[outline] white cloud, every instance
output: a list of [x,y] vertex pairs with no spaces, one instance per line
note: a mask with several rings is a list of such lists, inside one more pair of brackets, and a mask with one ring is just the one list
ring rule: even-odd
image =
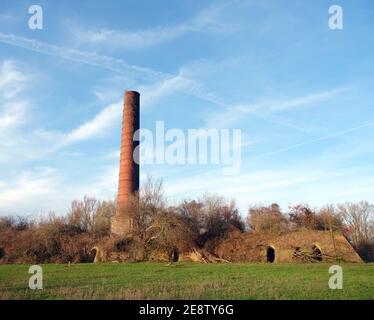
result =
[[124,48],[135,48],[146,47],[161,43],[176,38],[185,33],[194,30],[185,25],[179,25],[175,27],[157,27],[153,29],[147,29],[149,30],[131,32],[102,29],[95,31],[78,31],[73,32],[78,36],[78,41],[85,43],[105,45],[109,45]]
[[106,106],[92,118],[83,123],[69,132],[65,132],[49,130],[42,128],[34,128],[26,134],[26,131],[14,130],[18,127],[22,128],[21,125],[25,123],[25,111],[29,104],[25,101],[19,101],[6,104],[4,108],[4,112],[0,113],[0,132],[4,138],[0,140],[0,161],[4,162],[18,160],[26,161],[29,160],[41,159],[54,153],[72,144],[89,140],[94,138],[101,137],[108,134],[113,127],[120,124],[120,121],[123,107],[121,102],[113,103]]
[[0,63],[0,132],[4,139],[7,134],[25,121],[25,115],[26,111],[29,106],[29,102],[27,100],[20,98],[20,93],[24,90],[26,82],[28,78],[25,73],[21,72],[15,62],[10,60],[6,60]]
[[317,206],[344,201],[355,201],[364,200],[373,201],[372,194],[374,190],[372,183],[372,177],[368,176],[368,169],[364,167],[351,169],[337,169],[332,166],[323,165],[315,166],[310,166],[305,162],[297,166],[293,165],[285,168],[276,168],[269,170],[260,170],[243,172],[236,176],[222,176],[219,170],[190,175],[184,178],[180,177],[175,178],[171,176],[165,179],[166,195],[175,200],[185,199],[187,193],[192,198],[198,197],[207,192],[219,194],[228,199],[235,199],[242,213],[246,215],[249,205],[260,203],[268,205],[274,202],[279,203],[285,210],[290,205],[300,203],[308,203],[313,206]]
[[28,101],[24,100],[20,100],[20,101],[9,102],[5,104],[0,108],[4,110],[3,111],[1,115],[0,113],[0,130],[3,129],[8,129],[13,128],[23,123],[25,120],[24,118],[26,110],[27,109],[29,105]]
[[2,22],[8,24],[13,23],[19,21],[19,18],[15,16],[8,12],[4,12],[0,13],[0,22]]
[[[6,34],[0,33],[0,42],[19,47],[29,50],[71,61],[78,62],[109,70],[115,74],[124,75],[127,79],[138,80],[142,80],[142,83],[149,83],[142,87],[145,92],[149,89],[151,91],[146,93],[145,100],[145,105],[150,105],[150,100],[170,93],[177,89],[221,107],[227,106],[218,95],[214,92],[207,90],[204,85],[190,79],[186,76],[186,72],[181,68],[177,75],[172,75],[146,68],[133,65],[126,64],[123,60],[90,52],[77,50],[53,45],[22,37],[10,34]],[[102,95],[99,93],[99,97],[106,98]]]
[[1,63],[0,68],[0,99],[11,99],[24,88],[24,84],[27,79],[26,75],[19,70],[14,61],[6,60]]
[[91,52],[77,50],[49,44],[19,36],[11,34],[0,33],[0,42],[19,47],[36,52],[76,62],[79,62],[113,71],[113,72],[122,74],[148,80],[155,80],[164,76],[163,74],[150,69],[127,64],[122,60],[117,58],[101,55]]
[[65,135],[62,142],[64,145],[72,143],[79,141],[86,140],[104,134],[106,130],[113,126],[114,123],[121,117],[122,111],[121,103],[117,102],[109,105],[102,110],[92,119],[86,122],[77,128]]
[[229,5],[227,3],[207,8],[199,13],[194,17],[174,26],[157,26],[153,28],[138,31],[118,30],[113,30],[104,28],[93,30],[84,30],[79,27],[71,28],[78,43],[97,45],[103,45],[107,48],[112,48],[133,49],[150,47],[168,41],[173,40],[188,33],[199,32],[214,32],[227,33],[230,28],[222,23],[223,18],[222,13],[225,8]]
[[[343,90],[339,88],[331,90],[288,99],[286,100],[267,100],[252,104],[245,104],[235,105],[227,108],[223,111],[216,111],[208,117],[209,126],[213,125],[217,127],[228,127],[244,119],[249,115],[254,115],[258,114],[266,119],[266,116],[275,112],[277,112],[302,107],[330,99]],[[289,122],[287,126],[293,126]]]
[[110,132],[110,131],[117,123],[120,124],[120,122],[122,111],[122,104],[118,102],[109,105],[105,107],[97,114],[92,118],[74,129],[68,132],[55,131],[51,130],[46,130],[42,128],[35,129],[30,132],[26,141],[19,137],[15,137],[13,147],[10,145],[6,146],[11,149],[8,153],[0,154],[0,160],[5,161],[9,161],[14,158],[19,158],[21,154],[23,160],[30,160],[41,159],[73,144],[104,136]]
[[166,78],[155,83],[147,86],[142,86],[139,91],[141,92],[141,101],[142,107],[146,108],[151,107],[154,105],[162,98],[175,93],[177,91],[186,88],[189,84],[188,80],[180,75],[175,76]]
[[53,170],[46,168],[36,172],[26,171],[22,172],[17,176],[7,180],[8,181],[0,181],[0,213],[7,213],[20,212],[20,210],[27,210],[28,214],[32,209],[32,204],[36,204],[39,203],[41,207],[46,198],[57,191],[56,184],[56,179],[53,175]]
[[255,157],[259,158],[273,155],[288,151],[299,148],[309,145],[339,137],[344,136],[352,132],[357,131],[361,129],[374,126],[374,122],[372,121],[373,122],[369,122],[356,126],[340,131],[339,131],[314,139],[291,145],[278,149],[272,151]]
[[122,104],[120,101],[106,106],[96,115],[92,119],[88,120],[69,132],[64,132],[42,129],[44,128],[25,129],[24,125],[28,125],[28,117],[27,110],[31,105],[30,101],[25,98],[25,93],[26,85],[29,86],[28,81],[31,78],[29,74],[21,70],[16,62],[10,60],[0,61],[0,132],[1,136],[0,143],[0,161],[4,163],[11,161],[24,161],[36,159],[40,159],[69,145],[78,142],[83,141],[104,135],[117,123],[120,123],[122,111]]
[[118,180],[118,167],[111,168],[105,167],[95,171],[90,177],[81,177],[73,182],[66,180],[66,171],[60,172],[53,168],[47,167],[43,168],[31,168],[11,177],[13,179],[5,178],[0,179],[0,216],[13,214],[28,215],[34,216],[52,211],[58,214],[63,214],[67,212],[71,202],[76,199],[81,199],[86,195],[91,197],[95,197],[101,200],[114,199]]

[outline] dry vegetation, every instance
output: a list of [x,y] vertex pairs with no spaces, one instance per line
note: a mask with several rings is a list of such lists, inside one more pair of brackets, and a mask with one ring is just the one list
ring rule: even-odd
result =
[[91,249],[96,240],[109,235],[110,227],[110,216],[114,213],[115,207],[113,202],[101,202],[91,198],[85,197],[83,201],[73,201],[70,211],[63,217],[59,217],[52,213],[48,217],[37,219],[28,219],[20,217],[6,217],[0,218],[0,251],[2,256],[0,261],[4,263],[64,263],[69,261],[74,262],[87,262],[92,260],[91,253]]
[[306,230],[341,231],[365,261],[374,261],[374,206],[366,202],[340,204],[336,206],[331,205],[318,209],[311,208],[307,205],[297,205],[289,208],[289,212],[282,212],[276,203],[269,206],[254,206],[249,209],[247,219],[243,220],[233,200],[229,202],[221,197],[213,195],[206,195],[196,200],[186,200],[175,206],[169,206],[163,194],[162,182],[150,178],[135,198],[130,213],[134,220],[134,229],[132,238],[119,239],[110,236],[110,221],[115,212],[115,201],[100,201],[87,197],[80,201],[73,201],[69,212],[61,218],[51,213],[47,218],[33,219],[6,217],[0,218],[0,263],[51,263],[88,262],[93,261],[93,246],[98,243],[104,243],[108,250],[120,253],[127,252],[126,261],[159,260],[161,254],[174,261],[180,252],[197,248],[203,252],[214,252],[218,244],[232,232],[247,232],[266,237],[268,234],[279,235],[292,231]]

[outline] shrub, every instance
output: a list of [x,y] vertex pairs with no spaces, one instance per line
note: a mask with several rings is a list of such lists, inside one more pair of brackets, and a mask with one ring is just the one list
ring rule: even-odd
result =
[[185,201],[180,204],[177,209],[179,213],[191,230],[191,234],[194,241],[198,246],[203,246],[206,242],[223,236],[230,228],[234,228],[244,232],[245,226],[234,201],[227,202],[221,197],[213,195],[206,195],[197,201]]
[[288,221],[286,217],[282,213],[278,205],[273,203],[270,207],[258,206],[250,207],[247,219],[248,224],[251,230],[258,232],[262,232],[274,234],[280,233],[288,230]]

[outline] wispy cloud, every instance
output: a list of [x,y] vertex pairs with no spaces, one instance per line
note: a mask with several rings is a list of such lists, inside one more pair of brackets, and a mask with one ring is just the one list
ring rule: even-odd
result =
[[209,7],[199,12],[196,16],[176,25],[159,26],[149,29],[133,31],[127,30],[114,30],[105,28],[86,30],[76,26],[72,28],[72,32],[76,38],[78,43],[103,46],[107,49],[109,48],[134,49],[145,48],[176,39],[188,33],[205,32],[214,32],[227,33],[230,29],[228,25],[222,23],[223,20],[222,13],[229,3],[222,3],[213,7]]
[[10,23],[16,21],[14,20],[18,20],[15,16],[10,13],[4,12],[5,13],[0,13],[0,22]]
[[[24,171],[11,179],[6,181],[0,181],[0,213],[11,213],[26,209],[29,214],[33,204],[40,203],[46,201],[47,197],[56,191],[56,180],[51,169],[49,167],[35,171]],[[41,204],[38,208],[44,207]],[[27,208],[28,204],[31,207]]]
[[121,103],[117,102],[109,105],[102,110],[93,118],[84,123],[77,128],[66,134],[62,141],[63,146],[64,145],[80,141],[89,139],[105,133],[105,131],[113,125],[120,118],[122,111]]
[[84,195],[100,198],[113,199],[115,195],[115,188],[118,178],[118,167],[113,168],[103,167],[95,171],[89,179],[82,177],[73,184],[66,182],[66,172],[61,172],[52,167],[36,167],[21,171],[20,173],[12,175],[12,179],[5,179],[0,176],[0,216],[12,214],[30,215],[45,214],[51,211],[61,214],[66,213],[69,207],[70,202],[75,199],[82,199]]
[[27,111],[31,103],[25,96],[25,88],[30,77],[26,72],[22,71],[14,61],[6,60],[0,63],[0,131],[2,139],[0,141],[0,161],[8,161],[13,159],[19,159],[22,154],[22,160],[39,159],[48,155],[72,144],[98,137],[107,133],[110,128],[114,126],[117,121],[119,125],[122,111],[122,104],[120,101],[107,105],[93,117],[75,128],[69,132],[65,132],[50,130],[46,130],[42,128],[29,128],[25,130],[23,125],[29,125],[28,120]]
[[23,89],[25,82],[27,78],[26,75],[19,70],[14,61],[6,60],[1,63],[0,68],[0,98],[5,99],[9,99],[13,97]]
[[0,132],[4,131],[5,130],[9,130],[18,126],[24,122],[25,112],[28,106],[29,105],[27,101],[23,100],[19,101],[9,102],[1,106],[0,110],[3,109],[3,112],[0,113]]
[[19,125],[24,122],[25,112],[29,105],[28,101],[19,97],[19,93],[24,89],[26,81],[28,78],[25,73],[21,72],[14,61],[6,60],[0,63],[0,132],[3,136],[3,140],[5,138],[5,134]]
[[331,134],[327,135],[314,139],[291,145],[266,153],[258,155],[259,156],[254,156],[254,158],[259,158],[273,155],[299,148],[320,142],[340,137],[359,130],[365,128],[374,126],[374,121],[373,121],[349,128],[345,130],[335,132]]
[[[150,84],[143,86],[152,89],[153,93],[147,93],[154,98],[163,94],[173,92],[171,89],[181,89],[185,92],[192,95],[220,106],[224,105],[217,94],[205,88],[205,86],[195,81],[188,79],[185,75],[182,70],[177,74],[173,75],[133,65],[126,64],[123,60],[90,52],[82,51],[49,44],[26,38],[10,34],[6,34],[0,33],[0,42],[23,48],[29,50],[52,56],[58,57],[62,59],[78,62],[106,69],[116,73],[125,75],[142,81],[148,81]],[[146,101],[147,104],[147,96]]]
[[28,156],[28,159],[40,159],[55,153],[71,145],[87,141],[91,139],[98,138],[108,134],[113,127],[120,122],[122,111],[122,104],[118,102],[110,104],[105,107],[93,117],[70,131],[66,132],[60,131],[46,130],[42,128],[36,129],[30,134],[30,140],[25,144],[29,144],[29,147],[34,144],[42,147],[35,149],[33,153]]
[[246,214],[249,206],[255,204],[263,204],[268,205],[273,202],[278,202],[285,210],[290,205],[300,203],[307,203],[318,206],[337,201],[355,201],[365,199],[370,199],[374,188],[371,180],[368,176],[368,168],[364,167],[352,168],[337,168],[337,163],[318,163],[319,155],[313,159],[314,165],[310,165],[310,161],[279,167],[275,166],[266,170],[248,170],[240,175],[232,176],[223,176],[216,170],[175,178],[170,176],[165,179],[166,195],[176,200],[183,200],[186,194],[193,198],[198,197],[207,192],[221,194],[224,188],[224,196],[229,199],[236,199],[242,214]]
[[[249,115],[258,115],[265,118],[270,114],[282,111],[306,106],[324,101],[330,99],[335,96],[343,90],[342,88],[339,88],[326,91],[284,100],[266,100],[251,104],[241,104],[232,106],[223,111],[216,111],[209,116],[209,123],[219,127],[232,125],[245,119]],[[292,123],[286,123],[287,126],[292,126]],[[280,125],[286,125],[283,121]],[[274,119],[271,121],[278,121]]]
[[0,33],[0,42],[23,48],[29,50],[68,60],[87,64],[110,70],[116,73],[122,73],[131,75],[135,78],[138,78],[152,80],[158,79],[163,76],[163,74],[150,69],[149,69],[127,64],[122,60],[107,56],[99,55],[91,52],[81,51],[54,45],[23,37],[11,34]]

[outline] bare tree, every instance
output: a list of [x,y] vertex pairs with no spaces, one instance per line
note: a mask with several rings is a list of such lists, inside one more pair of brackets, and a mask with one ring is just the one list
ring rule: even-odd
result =
[[73,226],[77,227],[83,231],[87,231],[91,229],[94,223],[94,212],[96,209],[97,203],[96,199],[92,199],[85,196],[83,201],[75,200],[71,203],[71,208],[67,215],[68,223]]
[[133,219],[133,240],[132,245],[136,246],[137,250],[141,251],[144,258],[152,251],[157,252],[169,252],[171,258],[173,252],[178,252],[186,248],[191,246],[192,238],[190,228],[182,217],[175,209],[168,206],[164,197],[163,185],[162,180],[153,178],[148,175],[147,180],[141,189],[138,195],[134,195],[131,200],[131,204],[128,209]]
[[357,246],[363,243],[368,243],[374,240],[373,226],[374,218],[374,205],[371,204],[365,201],[362,201],[358,203],[346,203],[338,205],[338,209],[344,223],[348,227],[349,236],[353,245]]
[[110,234],[111,218],[115,215],[116,207],[115,202],[113,201],[103,201],[98,204],[95,214],[94,212],[94,224],[92,230],[93,233],[97,236],[102,236]]
[[235,202],[233,200],[229,202],[225,201],[225,199],[219,196],[215,195],[205,195],[201,201],[203,205],[202,207],[204,211],[204,224],[203,226],[206,230],[206,235],[208,239],[211,239],[222,236],[230,227],[234,227],[239,230],[244,231],[245,225],[240,215]]
[[270,207],[258,206],[254,206],[250,208],[248,213],[247,220],[249,227],[253,230],[257,232],[278,233],[288,230],[288,222],[286,217],[282,214],[278,205],[273,203]]
[[302,228],[316,230],[324,230],[325,228],[322,221],[321,217],[317,214],[315,209],[313,209],[307,204],[296,204],[298,205],[290,206],[289,219],[292,225],[297,228]]
[[143,186],[140,190],[140,198],[141,204],[150,208],[156,208],[165,207],[164,188],[162,179],[156,179],[149,175],[148,175],[146,181]]
[[153,218],[152,223],[146,230],[145,249],[146,254],[151,249],[158,249],[171,253],[175,251],[182,251],[192,247],[192,236],[190,228],[182,218],[182,217],[172,210],[168,210],[160,212]]
[[158,213],[162,212],[166,207],[166,201],[164,197],[163,183],[161,179],[155,179],[148,175],[146,181],[140,190],[138,194],[132,196],[131,200],[131,204],[127,210],[129,210],[129,213],[133,220],[133,224],[134,228],[133,233],[137,236],[144,241],[146,241],[146,231],[152,224],[154,220]]
[[319,224],[322,229],[326,231],[332,230],[335,231],[343,231],[344,226],[343,225],[343,221],[341,216],[337,211],[336,207],[335,206],[330,204],[323,207],[318,210],[316,214],[319,221]]
[[[68,225],[76,228],[83,232],[93,232],[98,231],[99,226],[108,223],[110,218],[108,215],[113,214],[113,205],[106,203],[102,203],[96,199],[84,196],[83,200],[74,200],[71,204],[71,208],[67,215],[67,221]],[[109,206],[111,207],[108,213]]]
[[203,204],[195,200],[190,201],[184,200],[177,208],[181,216],[189,226],[195,240],[197,240],[199,236],[203,231],[204,221],[204,215],[202,214],[202,210]]
[[205,242],[219,237],[226,233],[229,229],[234,228],[244,232],[245,224],[240,215],[235,202],[233,201],[228,202],[222,197],[215,195],[208,195],[208,194],[195,201],[185,201],[180,204],[177,209],[179,213],[189,226],[196,244],[200,246],[204,245]]

